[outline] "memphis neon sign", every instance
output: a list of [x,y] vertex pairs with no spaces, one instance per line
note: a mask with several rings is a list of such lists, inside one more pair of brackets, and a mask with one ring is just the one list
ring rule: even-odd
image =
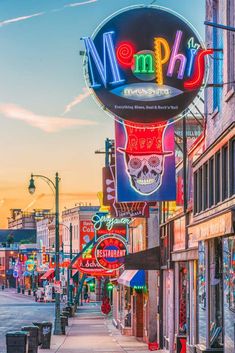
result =
[[203,82],[208,61],[208,56],[213,53],[213,49],[205,49],[196,30],[184,19],[172,11],[156,6],[139,7],[135,6],[120,11],[103,23],[92,37],[82,37],[86,51],[85,76],[98,99],[98,103],[107,111],[120,118],[139,123],[154,123],[160,121],[166,121],[180,114],[188,107],[198,94]]
[[[163,68],[167,65],[167,77],[172,77],[174,74],[180,80],[189,77],[184,83],[184,88],[188,90],[198,88],[202,83],[204,76],[205,66],[204,62],[205,56],[213,53],[213,49],[202,49],[199,43],[195,43],[193,36],[188,40],[187,57],[179,51],[183,34],[179,29],[175,35],[173,47],[171,49],[168,42],[164,37],[155,37],[153,41],[153,51],[146,51],[136,52],[134,43],[128,42],[114,44],[113,38],[116,34],[112,32],[103,33],[103,63],[92,38],[87,37],[83,37],[89,61],[89,68],[91,76],[91,87],[95,88],[119,85],[124,83],[126,79],[122,78],[120,67],[130,68],[134,75],[147,75],[154,76],[157,84],[158,88],[147,88],[140,90],[134,90],[135,93],[140,95],[153,95],[160,96],[161,94],[166,96],[170,94],[169,89],[161,88],[164,84]],[[98,83],[94,76],[94,66],[96,69],[100,79]],[[131,88],[125,90],[126,95],[131,95]],[[111,73],[111,79],[109,78],[108,71]],[[178,65],[178,72],[175,70]]]

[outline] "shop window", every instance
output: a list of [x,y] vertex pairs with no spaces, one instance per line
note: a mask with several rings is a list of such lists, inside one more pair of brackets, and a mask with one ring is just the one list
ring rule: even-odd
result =
[[222,150],[222,198],[224,201],[227,197],[228,199],[229,180],[228,179],[228,146],[224,146]]
[[131,317],[131,302],[132,288],[128,287],[124,287],[124,326],[127,327],[131,327],[132,318]]
[[217,154],[216,152],[215,161],[215,204],[219,203],[221,199],[220,198],[220,192],[221,186],[220,188],[221,182],[221,180],[220,175],[221,171],[220,154],[221,156],[220,151]]
[[223,257],[224,279],[224,341],[225,349],[226,353],[234,353],[235,349],[235,343],[234,339],[235,335],[235,237],[225,238],[223,242]]
[[218,348],[222,347],[223,341],[223,336],[222,332],[223,324],[223,275],[222,252],[222,238],[219,237],[209,241],[209,250],[210,258],[209,256],[210,272],[210,286],[209,290],[210,312],[210,333],[209,331],[210,344],[209,342],[211,348]]
[[179,265],[179,333],[182,334],[186,334],[187,332],[187,271],[188,273],[187,267],[187,263],[181,262]]
[[211,158],[209,161],[209,207],[213,206],[214,204],[214,158]]
[[199,242],[198,245],[198,257],[199,255],[198,262],[198,327],[199,343],[204,344],[206,344],[206,282],[205,278],[206,278],[205,246],[204,242]]

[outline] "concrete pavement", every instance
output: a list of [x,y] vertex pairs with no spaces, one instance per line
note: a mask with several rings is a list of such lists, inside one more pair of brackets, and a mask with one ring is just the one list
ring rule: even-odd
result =
[[[124,353],[149,353],[148,347],[145,343],[137,341],[134,337],[123,336],[112,324],[110,319],[103,316],[100,311],[100,306],[96,303],[92,303],[88,304],[84,304],[84,306],[79,308],[76,317],[70,319],[69,327],[67,329],[67,336],[53,336],[52,339],[51,353]],[[43,353],[44,350],[39,350],[40,353]],[[157,351],[160,353],[164,351]]]

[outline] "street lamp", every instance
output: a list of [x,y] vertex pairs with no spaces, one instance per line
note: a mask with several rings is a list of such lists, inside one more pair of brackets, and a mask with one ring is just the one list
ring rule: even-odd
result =
[[[72,277],[72,268],[70,265],[67,270],[67,302],[68,306],[72,305],[73,304],[72,291],[72,285],[70,284],[70,280]],[[62,223],[63,226],[69,230],[70,240],[70,263],[71,263],[73,255],[72,250],[72,224],[71,222],[69,228],[66,224]]]
[[[52,186],[55,192],[55,279],[57,283],[58,283],[60,279],[59,272],[59,183],[60,179],[58,173],[56,173],[55,178],[55,182],[43,175],[35,175],[31,174],[31,176],[28,189],[30,194],[34,194],[35,190],[34,178],[40,178],[44,180]],[[60,310],[60,293],[55,293],[55,312],[54,331],[54,335],[61,335],[62,333],[61,327]]]

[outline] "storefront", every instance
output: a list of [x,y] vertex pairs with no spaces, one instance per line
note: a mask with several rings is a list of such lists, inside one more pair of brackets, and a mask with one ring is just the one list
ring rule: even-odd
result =
[[198,276],[197,285],[198,289],[197,316],[197,329],[198,333],[196,349],[197,352],[207,352],[210,348],[215,352],[223,352],[230,353],[234,352],[235,323],[234,296],[235,292],[234,269],[234,247],[233,212],[229,211],[190,227],[190,235],[193,240],[198,239]]
[[142,338],[143,336],[143,326],[144,322],[143,317],[144,292],[146,284],[145,274],[145,270],[125,270],[119,278],[118,280],[119,286],[119,301],[118,305],[119,309],[119,313],[118,324],[122,333],[122,334],[131,335]]

